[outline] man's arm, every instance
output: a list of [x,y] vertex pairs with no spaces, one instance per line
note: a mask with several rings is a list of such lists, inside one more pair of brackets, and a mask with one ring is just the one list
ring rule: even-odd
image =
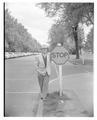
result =
[[53,61],[51,57],[51,53],[50,55],[50,63],[53,63]]
[[49,52],[49,57],[51,63],[52,61],[51,54]]
[[35,61],[34,61],[36,69],[38,69],[39,65],[39,61],[38,57],[35,57]]

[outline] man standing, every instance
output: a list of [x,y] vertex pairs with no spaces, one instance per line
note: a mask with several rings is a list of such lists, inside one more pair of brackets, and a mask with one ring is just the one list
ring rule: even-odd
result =
[[50,66],[50,53],[48,53],[48,48],[44,47],[41,49],[41,54],[37,57],[35,58],[36,66],[37,70],[36,68],[38,76],[38,80],[40,88],[41,94],[41,99],[45,99],[47,97],[48,89],[49,78],[51,73]]

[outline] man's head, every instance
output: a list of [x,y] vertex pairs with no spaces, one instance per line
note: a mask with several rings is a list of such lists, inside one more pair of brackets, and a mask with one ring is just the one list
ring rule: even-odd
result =
[[41,49],[41,53],[44,55],[46,55],[48,51],[48,48],[46,47],[42,47]]

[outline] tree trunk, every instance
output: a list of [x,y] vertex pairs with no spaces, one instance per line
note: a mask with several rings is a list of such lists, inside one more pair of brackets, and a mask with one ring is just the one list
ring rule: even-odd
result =
[[62,47],[64,43],[63,42],[59,43],[61,44]]
[[77,29],[78,26],[76,26],[74,30],[74,37],[76,50],[76,59],[79,59],[79,49],[78,42]]
[[78,43],[78,39],[75,40],[76,52],[76,59],[79,59],[79,50]]

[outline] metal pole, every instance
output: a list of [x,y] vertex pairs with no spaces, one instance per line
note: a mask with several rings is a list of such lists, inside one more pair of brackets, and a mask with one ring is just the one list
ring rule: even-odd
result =
[[59,65],[59,79],[60,91],[60,96],[62,96],[62,89],[63,91],[62,84],[62,65]]

